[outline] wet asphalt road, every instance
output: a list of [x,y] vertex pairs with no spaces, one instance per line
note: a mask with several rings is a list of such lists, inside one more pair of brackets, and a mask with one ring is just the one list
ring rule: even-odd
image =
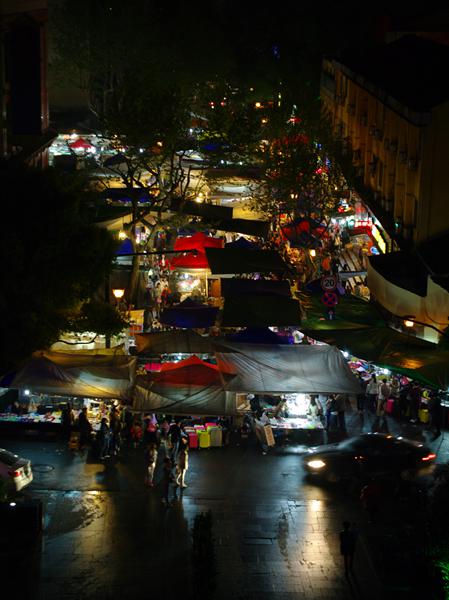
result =
[[[32,460],[35,479],[25,494],[43,501],[45,508],[45,526],[41,542],[36,552],[16,553],[17,560],[26,565],[27,575],[20,585],[19,598],[96,600],[148,598],[158,595],[163,598],[267,599],[271,600],[381,598],[382,594],[374,565],[362,536],[358,547],[355,577],[348,582],[344,576],[338,544],[338,534],[343,518],[358,522],[362,531],[366,517],[353,497],[332,489],[317,487],[304,480],[301,465],[301,445],[284,448],[264,456],[251,440],[246,447],[236,445],[190,452],[190,466],[186,480],[189,485],[182,498],[167,509],[161,501],[161,488],[145,489],[143,449],[124,449],[120,457],[99,462],[86,453],[72,453],[59,442],[3,440],[0,444]],[[195,515],[212,510],[216,575],[209,573],[208,578],[215,583],[215,591],[192,594],[193,585],[198,585],[191,564],[192,527]]]

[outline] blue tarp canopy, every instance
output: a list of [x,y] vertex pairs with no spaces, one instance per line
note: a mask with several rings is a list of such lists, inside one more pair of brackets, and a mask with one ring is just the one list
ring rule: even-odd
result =
[[127,237],[120,245],[117,251],[116,250],[116,255],[120,256],[123,255],[128,255],[132,253],[133,253],[133,249],[131,240]]
[[182,328],[206,328],[215,324],[218,312],[218,308],[211,307],[194,301],[188,298],[179,304],[165,310],[161,313],[160,322],[169,325]]
[[226,335],[225,338],[230,341],[234,342],[262,344],[288,344],[289,342],[287,336],[278,334],[272,331],[267,327],[249,327],[235,334]]

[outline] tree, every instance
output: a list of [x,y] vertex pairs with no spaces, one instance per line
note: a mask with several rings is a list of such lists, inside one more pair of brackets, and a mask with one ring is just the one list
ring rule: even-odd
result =
[[[136,225],[141,222],[150,230],[149,245],[175,199],[185,201],[196,197],[203,183],[200,172],[192,176],[192,168],[183,161],[185,150],[196,148],[196,141],[188,132],[199,97],[206,93],[209,81],[215,78],[217,60],[222,73],[225,67],[218,33],[211,39],[207,53],[191,34],[191,29],[213,24],[207,14],[193,13],[187,5],[175,13],[155,3],[133,0],[129,3],[96,1],[81,3],[66,0],[55,14],[58,32],[56,43],[60,67],[70,66],[68,73],[86,89],[91,111],[96,115],[99,132],[117,152],[116,160],[106,161],[102,166],[105,177],[95,178],[95,184],[108,186],[108,175],[118,176],[127,190],[131,204],[131,217],[125,228],[135,253],[139,250],[136,237]],[[127,296],[132,304],[136,304],[140,257],[134,253]],[[170,32],[170,46],[166,42],[167,30]]]
[[97,317],[93,317],[88,303],[111,270],[116,244],[109,232],[90,224],[88,217],[90,195],[84,191],[84,183],[76,178],[62,177],[51,170],[43,172],[21,168],[14,169],[9,165],[1,167],[3,204],[3,228],[0,244],[2,258],[0,268],[2,283],[0,298],[2,348],[0,352],[0,371],[4,372],[18,365],[35,350],[46,348],[59,339],[61,333],[69,330],[77,317],[78,323],[90,313],[89,329],[96,327],[96,333],[119,333],[126,324],[120,317],[108,324],[101,330],[101,306],[97,308]]

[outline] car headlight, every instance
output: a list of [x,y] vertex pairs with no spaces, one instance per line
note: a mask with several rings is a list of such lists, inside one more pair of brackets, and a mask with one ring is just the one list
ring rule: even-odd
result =
[[313,469],[321,469],[327,464],[320,459],[315,459],[313,460],[307,461],[307,466]]

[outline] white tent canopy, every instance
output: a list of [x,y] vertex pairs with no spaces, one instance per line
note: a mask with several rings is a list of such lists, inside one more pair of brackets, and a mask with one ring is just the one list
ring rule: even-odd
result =
[[34,392],[43,393],[51,395],[88,397],[93,398],[130,400],[135,377],[136,363],[136,358],[124,355],[74,354],[51,352],[40,352],[34,354],[14,376],[8,386],[12,388],[28,388]]
[[236,375],[224,383],[225,390],[242,393],[311,393],[322,394],[335,393],[356,394],[361,392],[360,385],[348,366],[341,352],[336,347],[325,345],[282,345],[252,344],[226,344],[217,348],[216,355],[220,372]]
[[187,385],[155,386],[149,389],[144,385],[139,385],[139,376],[134,395],[133,409],[151,412],[165,412],[180,415],[206,415],[229,416],[237,414],[235,394],[224,391],[221,387],[213,386],[191,386]]

